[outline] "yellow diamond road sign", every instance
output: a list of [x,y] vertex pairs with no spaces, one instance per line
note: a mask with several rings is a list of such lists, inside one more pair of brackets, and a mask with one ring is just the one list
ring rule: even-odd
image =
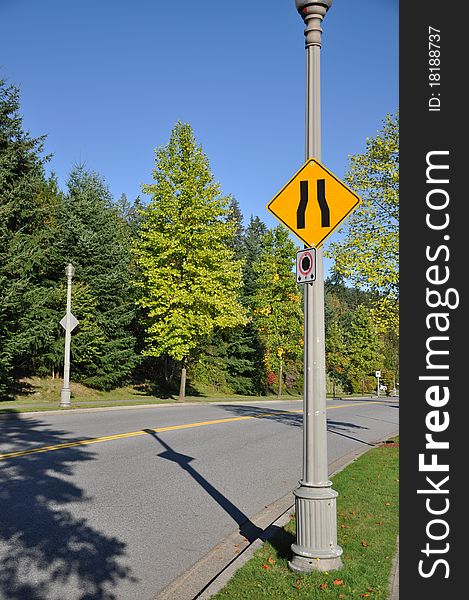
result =
[[325,240],[362,201],[358,196],[314,158],[307,161],[270,202],[266,207],[270,212],[309,247],[319,247]]

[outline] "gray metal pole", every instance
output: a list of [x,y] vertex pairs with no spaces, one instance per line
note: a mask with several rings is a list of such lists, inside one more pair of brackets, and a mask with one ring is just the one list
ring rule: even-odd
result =
[[62,407],[66,407],[70,406],[71,391],[70,388],[70,356],[71,334],[71,287],[74,270],[73,265],[69,263],[66,268],[67,284],[67,306],[66,310],[65,333],[64,371],[63,386],[61,391],[60,406]]
[[[304,316],[305,320],[303,430],[303,477],[294,493],[295,497],[296,523],[297,528],[296,543],[292,544],[293,557],[289,564],[292,570],[303,572],[336,570],[342,567],[341,555],[343,550],[337,544],[337,522],[336,499],[338,494],[334,491],[328,477],[326,396],[323,254],[322,248],[317,248],[317,271],[315,283],[305,284],[305,303]],[[320,93],[320,73],[321,23],[333,0],[295,0],[296,7],[305,22],[306,52],[306,159],[313,158],[321,160]]]

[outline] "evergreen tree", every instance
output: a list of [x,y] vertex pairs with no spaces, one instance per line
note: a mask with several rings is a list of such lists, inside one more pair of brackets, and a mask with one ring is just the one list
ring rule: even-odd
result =
[[229,205],[229,219],[234,225],[234,235],[228,242],[233,251],[236,258],[244,262],[245,255],[244,246],[244,237],[245,229],[243,223],[243,216],[238,201],[232,196],[230,196]]
[[258,216],[251,215],[249,223],[245,231],[244,242],[244,253],[245,263],[243,271],[243,301],[246,306],[251,306],[253,297],[254,297],[258,281],[254,266],[259,260],[260,255],[262,251],[262,239],[267,230],[266,225],[262,222]]
[[266,231],[262,238],[262,248],[257,260],[253,266],[256,280],[253,304],[254,325],[262,343],[264,355],[264,363],[266,370],[266,380],[268,384],[274,373],[278,372],[278,394],[281,395],[283,378],[286,367],[294,368],[299,366],[303,348],[301,296],[292,270],[295,264],[297,248],[290,238],[288,232],[281,224],[273,229]]
[[229,198],[221,195],[220,188],[210,171],[208,159],[196,142],[190,125],[179,122],[173,128],[168,145],[157,149],[153,173],[154,183],[143,186],[144,193],[150,194],[153,198],[143,212],[143,220],[135,252],[140,275],[137,285],[139,292],[138,304],[147,312],[145,355],[157,356],[167,355],[181,364],[180,401],[185,397],[186,373],[188,361],[195,358],[203,343],[213,331],[236,327],[246,322],[246,317],[238,298],[241,281],[241,261],[236,260],[231,245],[236,232],[236,225],[229,212]]
[[[135,308],[132,284],[131,255],[131,235],[128,224],[123,221],[108,189],[100,176],[87,170],[81,165],[72,170],[67,183],[68,191],[64,198],[59,216],[60,235],[57,241],[55,258],[57,271],[61,276],[60,282],[64,282],[63,270],[70,261],[75,266],[73,306],[72,311],[80,323],[72,337],[71,354],[72,367],[77,377],[86,384],[99,389],[111,389],[128,380],[138,360],[135,350]],[[65,294],[62,289],[63,312],[65,307]]]
[[4,394],[16,375],[26,374],[31,371],[34,360],[48,345],[48,328],[43,326],[47,321],[42,308],[44,301],[44,290],[38,292],[38,285],[47,270],[47,256],[53,237],[54,204],[56,197],[54,180],[45,178],[44,165],[48,157],[42,156],[44,137],[32,138],[23,129],[18,88],[0,79],[0,394]]
[[140,197],[137,197],[134,202],[129,201],[125,193],[122,193],[116,204],[117,211],[120,218],[126,227],[124,229],[132,238],[137,236],[141,220],[141,212],[143,205]]

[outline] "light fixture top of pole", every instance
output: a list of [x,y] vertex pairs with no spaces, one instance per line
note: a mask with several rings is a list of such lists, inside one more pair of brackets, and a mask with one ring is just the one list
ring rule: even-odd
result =
[[72,264],[70,263],[69,263],[66,268],[65,270],[67,278],[72,278],[74,274],[75,270]]
[[295,4],[298,11],[302,17],[306,16],[308,14],[320,12],[323,16],[327,11],[331,7],[333,0],[295,0]]

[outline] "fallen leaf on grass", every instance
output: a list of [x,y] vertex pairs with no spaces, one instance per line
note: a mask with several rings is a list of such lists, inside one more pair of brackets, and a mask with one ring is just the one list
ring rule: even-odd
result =
[[364,593],[359,595],[361,596],[359,597],[368,597],[371,595],[368,593]]
[[390,502],[386,502],[385,504],[386,506],[390,506],[392,504]]
[[369,546],[369,543],[367,541],[363,540],[362,539],[361,544],[364,548],[365,547]]
[[327,589],[328,585],[327,583],[323,583],[319,585],[320,589],[324,590]]
[[296,581],[296,582],[292,584],[293,587],[297,589],[300,589],[302,581],[303,580],[299,579],[297,580]]
[[342,579],[335,579],[333,582],[334,585],[339,586],[343,585],[343,583],[344,583]]
[[271,568],[271,566],[266,564],[262,564],[261,567],[262,568],[266,570],[270,570]]
[[273,565],[277,562],[276,561],[273,557],[269,557],[266,561],[272,565]]
[[341,600],[346,599],[346,595],[342,593],[340,594],[339,594],[338,598]]

